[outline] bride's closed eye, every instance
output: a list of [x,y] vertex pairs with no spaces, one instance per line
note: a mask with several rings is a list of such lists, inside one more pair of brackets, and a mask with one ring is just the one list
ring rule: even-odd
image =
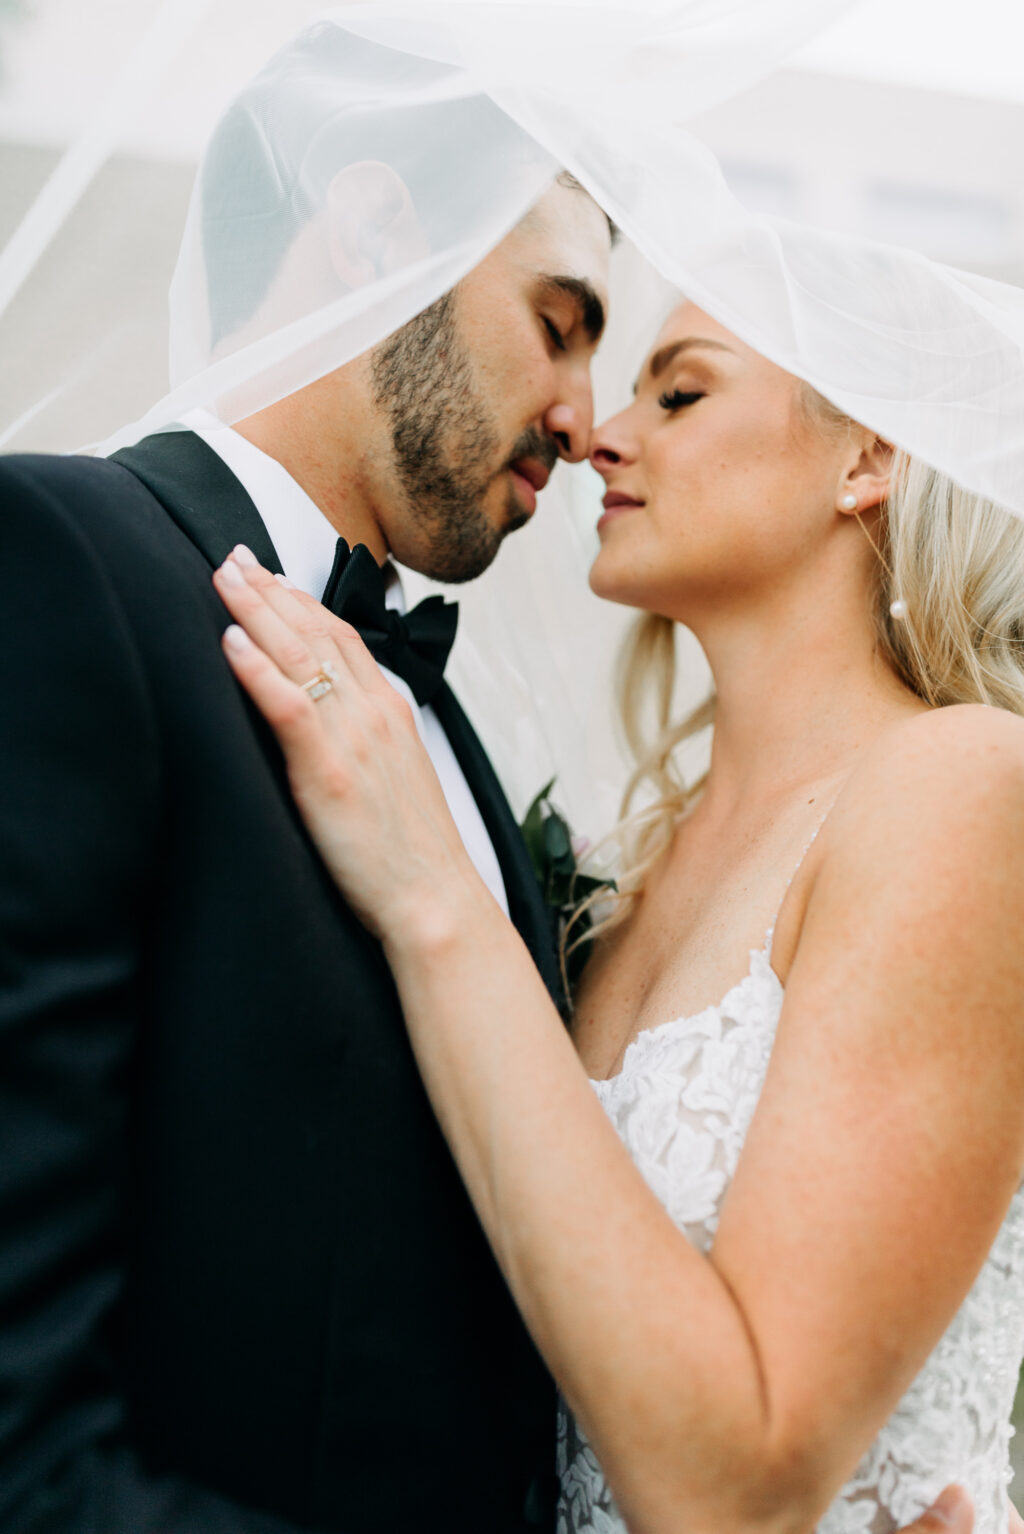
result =
[[659,396],[658,405],[667,411],[674,411],[697,402],[705,396],[702,391],[683,391],[678,389],[665,392]]

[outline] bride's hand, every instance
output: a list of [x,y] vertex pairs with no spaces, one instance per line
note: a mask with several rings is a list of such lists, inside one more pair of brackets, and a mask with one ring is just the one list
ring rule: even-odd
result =
[[[224,633],[224,651],[234,674],[274,730],[284,754],[295,801],[331,873],[359,918],[380,938],[429,925],[443,889],[471,888],[475,876],[408,704],[386,680],[356,631],[303,592],[285,585],[258,564],[248,550],[239,549],[214,573],[215,588],[236,622]],[[308,685],[321,676],[327,683],[315,701]]]
[[[917,1521],[901,1530],[898,1534],[971,1534],[974,1526],[974,1509],[970,1498],[964,1489],[956,1484],[945,1489],[938,1499]],[[1011,1509],[1011,1515],[1008,1534],[1022,1534],[1019,1523],[1015,1524],[1015,1509]]]

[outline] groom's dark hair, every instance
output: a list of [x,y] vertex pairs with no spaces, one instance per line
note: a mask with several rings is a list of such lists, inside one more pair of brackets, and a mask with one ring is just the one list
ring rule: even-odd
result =
[[[571,190],[577,191],[583,195],[590,197],[590,193],[580,180],[568,170],[563,170],[556,178],[557,184]],[[612,246],[616,245],[622,233],[611,217],[606,211],[605,214]]]

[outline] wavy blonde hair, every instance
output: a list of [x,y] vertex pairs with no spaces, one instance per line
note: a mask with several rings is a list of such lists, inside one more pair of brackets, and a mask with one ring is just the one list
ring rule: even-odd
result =
[[[906,686],[932,707],[979,702],[1024,715],[1024,521],[898,449],[891,464],[889,496],[881,509],[877,537],[866,531],[878,554],[874,615],[879,652]],[[580,913],[598,901],[611,901],[611,910],[599,910],[583,942],[622,923],[633,909],[649,872],[704,786],[706,773],[688,782],[679,764],[679,747],[714,724],[713,693],[680,722],[671,722],[671,709],[677,671],[675,623],[664,617],[643,613],[630,632],[618,663],[617,693],[621,722],[635,764],[624,795],[618,824],[608,839],[619,844],[623,869],[616,896],[597,896],[579,906]],[[798,408],[815,428],[831,434],[848,434],[856,424],[805,383],[798,393]],[[906,618],[894,618],[889,609],[897,598],[906,604]],[[634,808],[638,795],[654,793],[653,803],[638,811]]]

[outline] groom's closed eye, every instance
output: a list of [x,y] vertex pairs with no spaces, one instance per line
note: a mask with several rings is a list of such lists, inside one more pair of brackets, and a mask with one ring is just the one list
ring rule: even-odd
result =
[[567,344],[566,340],[558,326],[548,317],[542,315],[542,321],[552,342],[559,351],[567,351]]
[[542,278],[539,284],[538,299],[542,303],[546,300],[564,312],[570,323],[564,327],[553,320],[545,319],[545,323],[558,331],[563,343],[567,332],[576,324],[580,324],[590,343],[596,346],[603,334],[606,323],[606,313],[604,303],[591,283],[585,279],[561,275],[550,275]]

